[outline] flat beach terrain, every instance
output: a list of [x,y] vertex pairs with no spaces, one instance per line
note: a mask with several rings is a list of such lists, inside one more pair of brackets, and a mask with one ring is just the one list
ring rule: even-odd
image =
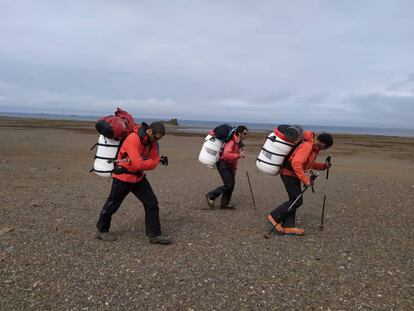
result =
[[[119,238],[114,242],[105,242],[94,239],[95,225],[102,206],[108,196],[111,184],[108,180],[88,171],[93,167],[94,151],[89,150],[99,139],[92,122],[23,119],[0,117],[0,130],[2,141],[0,151],[0,310],[411,310],[414,302],[414,245],[413,241],[414,205],[414,138],[334,135],[335,143],[329,152],[334,158],[326,190],[327,198],[324,232],[318,230],[325,186],[325,173],[315,182],[316,193],[306,192],[304,205],[298,210],[297,225],[305,229],[305,237],[273,236],[265,241],[264,215],[287,198],[281,179],[260,173],[254,163],[266,134],[256,132],[246,140],[247,159],[239,163],[233,200],[238,210],[208,210],[203,194],[222,183],[217,172],[196,161],[204,138],[200,135],[180,133],[173,126],[160,144],[161,154],[169,156],[169,167],[160,166],[147,175],[158,198],[163,232],[175,236],[175,244],[168,246],[150,245],[144,233],[144,212],[141,203],[130,194],[114,217],[111,229]],[[254,210],[246,176],[246,169],[250,176],[257,206]],[[323,162],[328,153],[320,153],[319,160]]]

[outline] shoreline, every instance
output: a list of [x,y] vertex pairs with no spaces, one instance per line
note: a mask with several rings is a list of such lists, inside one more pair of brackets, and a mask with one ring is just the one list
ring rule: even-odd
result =
[[[94,127],[95,121],[74,120],[62,119],[52,119],[34,118],[18,117],[0,116],[0,128],[42,128],[68,130],[75,130],[84,132],[97,133]],[[202,132],[206,127],[182,125],[174,126],[176,125],[165,124],[167,132],[167,135],[184,136],[195,137],[203,137],[208,133]],[[332,132],[331,134],[338,138],[348,138],[348,139],[365,137],[368,138],[375,138],[386,139],[395,138],[409,141],[414,139],[414,136],[383,135],[375,134],[368,134],[340,133]],[[269,130],[250,130],[250,137],[256,137],[254,138],[262,137],[270,132]],[[315,133],[319,133],[319,131],[315,131]]]

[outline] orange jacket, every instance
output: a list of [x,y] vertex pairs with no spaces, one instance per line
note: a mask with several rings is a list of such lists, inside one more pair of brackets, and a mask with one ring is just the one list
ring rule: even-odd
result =
[[[112,173],[112,177],[125,182],[132,183],[138,183],[145,175],[143,171],[155,169],[159,162],[158,145],[157,141],[150,142],[147,134],[142,137],[138,136],[140,125],[136,125],[132,133],[127,136],[120,149],[118,155],[117,160],[122,160],[122,162],[118,162],[117,166],[127,169],[129,173],[119,174]],[[132,173],[139,173],[137,174],[130,174]]]
[[237,169],[238,160],[240,157],[240,150],[239,146],[240,138],[235,134],[233,134],[232,138],[226,143],[225,143],[220,156],[220,159],[228,164],[229,164],[234,173]]
[[311,169],[320,170],[326,170],[326,163],[321,163],[315,162],[316,159],[320,151],[316,147],[314,141],[314,133],[310,131],[304,131],[304,140],[294,151],[288,159],[291,164],[292,170],[286,167],[282,167],[280,175],[298,177],[304,184],[308,185],[310,182],[310,178],[304,173]]

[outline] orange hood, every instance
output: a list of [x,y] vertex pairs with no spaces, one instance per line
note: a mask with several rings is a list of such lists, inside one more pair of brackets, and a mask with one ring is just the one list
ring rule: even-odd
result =
[[309,131],[305,131],[303,135],[305,141],[306,140],[308,142],[312,143],[313,146],[314,142],[314,138],[315,134],[312,131],[308,130]]

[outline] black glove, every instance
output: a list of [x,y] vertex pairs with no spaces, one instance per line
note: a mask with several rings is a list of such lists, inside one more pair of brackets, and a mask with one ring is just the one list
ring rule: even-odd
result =
[[315,180],[319,175],[319,173],[316,173],[312,172],[310,177],[309,184],[305,184],[303,185],[307,188],[308,187],[312,187],[314,186],[314,182]]
[[160,159],[160,161],[159,161],[161,165],[168,166],[168,157],[166,156],[161,156]]

